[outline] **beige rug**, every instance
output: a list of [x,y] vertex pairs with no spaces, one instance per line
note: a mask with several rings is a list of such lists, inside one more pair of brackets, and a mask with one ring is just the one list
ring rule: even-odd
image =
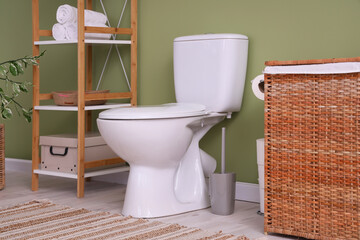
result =
[[118,214],[113,214],[105,212],[99,212],[82,209],[76,209],[66,206],[58,205],[46,200],[36,200],[26,203],[0,209],[0,239],[94,239],[98,240],[103,239],[144,239],[148,240],[152,239],[156,240],[165,239],[169,240],[174,239],[178,240],[187,239],[222,240],[229,239],[248,240],[248,238],[235,236],[228,234],[210,232],[195,228],[190,228],[174,224],[168,224],[157,221],[152,221],[128,217],[124,217]]

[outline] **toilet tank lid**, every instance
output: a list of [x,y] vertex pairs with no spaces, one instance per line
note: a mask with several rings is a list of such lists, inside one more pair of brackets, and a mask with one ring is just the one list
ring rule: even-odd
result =
[[99,116],[100,119],[117,120],[125,120],[156,119],[175,118],[186,117],[201,116],[207,114],[205,105],[186,103],[169,103],[171,104],[166,104],[154,106],[144,106],[125,108],[116,108],[107,110],[100,113]]
[[248,40],[248,37],[244,35],[240,34],[227,33],[219,34],[208,33],[208,34],[195,35],[178,37],[174,39],[174,42],[194,41],[201,40],[206,40],[225,39],[237,39]]

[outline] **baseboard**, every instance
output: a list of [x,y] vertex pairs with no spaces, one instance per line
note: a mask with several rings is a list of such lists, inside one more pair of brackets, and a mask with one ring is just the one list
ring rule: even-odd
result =
[[236,186],[235,199],[237,200],[253,202],[260,203],[260,198],[259,185],[257,184],[242,182],[236,182]]
[[[254,202],[260,203],[259,185],[257,184],[241,182],[236,182],[236,187],[235,198],[236,200]],[[5,170],[16,171],[26,172],[30,174],[32,170],[32,162],[29,160],[10,158],[5,158]],[[121,172],[119,173],[106,175],[94,177],[93,180],[121,184],[127,184],[128,172]]]
[[5,158],[5,170],[16,171],[26,172],[30,174],[31,174],[32,168],[32,161],[30,160],[21,159],[9,158]]

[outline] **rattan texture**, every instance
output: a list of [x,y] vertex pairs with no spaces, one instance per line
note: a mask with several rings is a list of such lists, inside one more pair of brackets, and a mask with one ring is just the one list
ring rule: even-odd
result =
[[275,75],[265,74],[265,232],[279,233],[314,239],[360,239],[360,144],[360,73],[351,73],[347,74],[279,74]]
[[5,143],[4,128],[4,124],[0,124],[0,190],[4,188],[5,186]]

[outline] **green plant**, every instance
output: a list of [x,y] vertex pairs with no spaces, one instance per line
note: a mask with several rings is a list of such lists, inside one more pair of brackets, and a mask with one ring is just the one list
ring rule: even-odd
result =
[[25,56],[25,57],[13,60],[10,60],[0,63],[0,80],[2,80],[4,84],[0,84],[0,92],[1,108],[0,106],[1,117],[4,119],[10,119],[13,115],[13,109],[20,115],[22,114],[27,122],[31,122],[32,116],[32,108],[25,108],[22,104],[15,100],[21,93],[28,93],[28,87],[32,85],[32,83],[25,81],[21,82],[12,80],[11,77],[15,77],[23,74],[25,69],[30,65],[34,65],[38,66],[38,61],[40,57],[44,55],[45,51],[40,54],[41,55],[30,57]]

